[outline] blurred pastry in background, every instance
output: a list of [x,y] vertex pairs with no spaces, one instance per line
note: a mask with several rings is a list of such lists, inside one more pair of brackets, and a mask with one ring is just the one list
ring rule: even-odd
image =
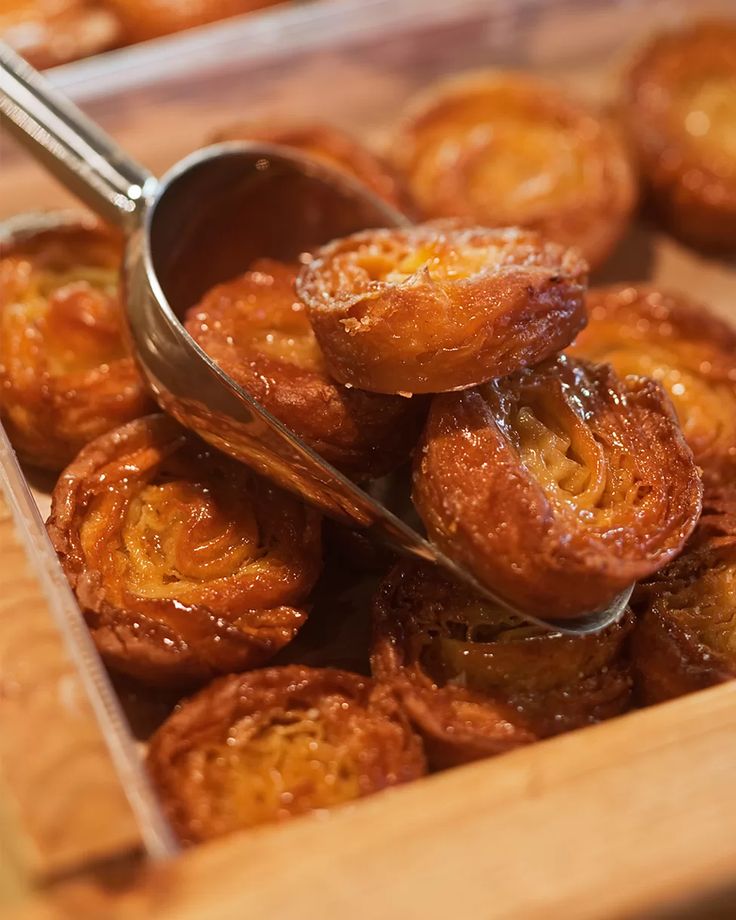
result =
[[406,193],[400,186],[399,180],[387,163],[346,132],[321,122],[285,124],[237,122],[218,131],[209,139],[210,144],[231,141],[260,141],[290,147],[306,155],[322,161],[359,180],[381,198],[400,209],[406,207]]
[[122,31],[122,40],[125,45],[147,40],[275,5],[283,0],[104,0],[105,4],[118,16]]
[[715,252],[736,253],[736,22],[723,20],[704,22],[659,35],[642,50],[628,72],[622,103],[622,116],[629,130],[654,207],[670,231],[687,243]]
[[119,44],[122,37],[121,23],[113,10],[98,0],[0,0],[0,37],[37,68],[44,69],[104,51]]
[[593,270],[604,262],[625,231],[637,200],[637,186],[627,150],[614,125],[575,101],[557,87],[526,74],[489,70],[453,78],[430,87],[411,102],[392,142],[392,163],[405,181],[417,210],[424,219],[454,217],[483,226],[519,226],[536,230],[549,239],[567,246],[577,246]]

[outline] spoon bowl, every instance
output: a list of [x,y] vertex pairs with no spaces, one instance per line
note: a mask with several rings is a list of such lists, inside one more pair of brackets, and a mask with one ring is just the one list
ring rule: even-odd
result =
[[255,258],[266,256],[292,260],[334,238],[372,227],[394,227],[408,224],[406,217],[344,174],[287,149],[259,143],[229,143],[206,148],[184,159],[158,181],[4,44],[0,43],[0,121],[68,188],[105,219],[119,226],[127,236],[123,275],[123,299],[134,353],[161,408],[213,445],[245,463],[343,523],[363,529],[403,553],[440,565],[451,577],[463,581],[502,608],[559,632],[584,633],[600,630],[622,616],[632,589],[628,590],[603,609],[555,622],[532,618],[480,584],[379,501],[332,467],[232,380],[202,350],[185,330],[180,319],[207,289],[244,271]]

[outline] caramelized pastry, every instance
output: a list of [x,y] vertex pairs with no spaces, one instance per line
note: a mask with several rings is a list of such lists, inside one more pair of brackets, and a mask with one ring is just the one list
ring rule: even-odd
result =
[[104,0],[118,16],[122,26],[124,42],[128,44],[144,41],[257,10],[276,4],[282,0],[187,0],[183,3],[179,0]]
[[375,603],[375,635],[372,662],[375,677],[394,688],[413,724],[423,737],[431,765],[439,768],[491,755],[618,714],[629,708],[631,681],[622,646],[633,624],[630,612],[620,622],[595,635],[571,636],[545,631],[499,610],[466,588],[450,581],[435,567],[413,562],[400,562],[381,584]]
[[302,605],[319,575],[321,563],[319,515],[237,463],[205,446],[165,415],[142,418],[94,440],[63,473],[53,493],[48,530],[63,567],[80,604],[100,653],[111,668],[155,685],[179,685],[204,681],[214,675],[261,665],[292,638],[307,617]]
[[304,306],[294,294],[294,270],[285,264],[266,259],[258,260],[244,276],[213,288],[189,314],[185,326],[202,348],[239,384],[327,460],[357,480],[381,476],[407,460],[418,439],[426,409],[423,401],[370,393],[336,384],[329,376]]
[[658,36],[639,55],[628,74],[623,112],[655,205],[671,231],[687,242],[711,250],[736,253],[736,21],[704,22]]
[[426,770],[422,747],[391,694],[370,680],[345,671],[294,666],[224,677],[183,703],[153,737],[148,754],[149,770],[173,829],[184,843],[202,841],[244,828],[331,808],[423,775]]
[[583,297],[588,268],[576,251],[543,241],[537,233],[513,229],[462,228],[448,222],[419,225],[404,230],[370,230],[322,246],[297,278],[297,293],[308,304],[310,319],[332,376],[344,384],[384,393],[429,393],[468,387],[536,363],[563,348],[586,323]]
[[592,291],[588,294],[588,325],[575,342],[570,352],[594,361],[611,363],[618,374],[648,376],[662,384],[673,402],[682,430],[708,485],[736,479],[736,330],[710,313],[705,306],[689,301],[685,296],[661,292],[647,287],[618,286]]
[[736,677],[736,492],[719,490],[706,496],[702,518],[685,552],[655,576],[637,587],[632,601],[640,615],[632,643],[632,653],[638,692],[644,704],[653,704],[710,686]]
[[104,51],[120,42],[120,24],[113,12],[95,0],[55,0],[51,2],[40,0],[0,0],[0,38],[12,47],[35,67],[41,69],[52,67]]
[[41,229],[10,231],[0,237],[0,418],[19,455],[27,462],[56,471],[72,460],[84,444],[106,431],[152,410],[152,403],[123,339],[123,319],[118,297],[118,274],[122,251],[118,237],[93,221],[61,222]]
[[636,200],[636,184],[625,147],[613,127],[545,82],[519,73],[485,72],[450,80],[423,93],[410,108],[395,138],[393,160],[423,218],[457,217],[482,226],[522,226],[539,231],[543,236],[566,246],[577,246],[593,269],[603,263],[625,230]]
[[348,134],[327,124],[317,123],[287,125],[240,122],[232,125],[216,133],[211,139],[211,143],[255,140],[290,147],[297,151],[321,161],[359,180],[377,195],[395,207],[402,210],[405,197],[400,188],[397,178],[392,172],[388,165]]
[[422,445],[415,458],[414,501],[430,536],[448,555],[467,566],[481,582],[520,610],[549,619],[571,617],[606,606],[627,586],[661,568],[678,553],[695,526],[700,512],[702,487],[697,470],[663,389],[648,378],[618,378],[611,368],[561,356],[545,364],[463,393],[434,397]]

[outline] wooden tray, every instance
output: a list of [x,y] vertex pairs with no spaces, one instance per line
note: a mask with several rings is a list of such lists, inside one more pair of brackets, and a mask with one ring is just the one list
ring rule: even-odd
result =
[[[1,918],[234,918],[255,916],[281,919],[503,917],[736,916],[736,682],[483,762],[440,774],[331,813],[255,830],[178,854],[143,776],[133,740],[42,530],[49,483],[25,478],[0,432],[0,863]],[[649,29],[694,12],[733,11],[732,0],[710,3],[633,0],[492,3],[487,0],[345,0],[315,3],[306,8],[160,43],[156,54],[144,47],[58,70],[54,78],[152,169],[161,171],[227,121],[242,117],[326,118],[378,141],[408,94],[444,73],[494,64],[540,70],[598,98],[611,94],[618,62]],[[705,260],[644,228],[636,228],[604,272],[606,280],[651,278],[695,294],[736,321],[736,272],[723,262]],[[27,210],[70,204],[70,199],[19,152],[0,139],[0,219]]]

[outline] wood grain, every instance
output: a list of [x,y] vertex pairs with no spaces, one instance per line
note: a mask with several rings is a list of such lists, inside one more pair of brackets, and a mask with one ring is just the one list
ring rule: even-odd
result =
[[[4,508],[0,508],[0,781],[13,790],[11,824],[25,830],[12,841],[38,878],[88,867],[13,912],[0,901],[2,920],[65,920],[90,917],[108,920],[227,920],[250,917],[278,920],[356,920],[502,918],[724,917],[736,917],[736,685],[724,686],[479,764],[458,769],[350,806],[323,819],[313,817],[246,833],[195,849],[166,864],[92,869],[90,861],[134,850],[138,837],[64,644],[51,624],[43,592],[31,574]],[[389,36],[372,50],[357,43],[346,52],[334,48],[253,65],[238,56],[185,82],[129,91],[91,102],[87,109],[152,170],[161,171],[229,121],[325,117],[374,140],[383,137],[404,98],[442,72],[507,62],[518,36],[475,27],[425,43]],[[599,65],[612,51],[623,56],[631,32],[645,28],[650,9],[664,10],[666,3],[639,3],[636,11],[600,10],[599,30],[576,38],[585,4],[572,4],[564,21],[553,3],[540,4],[516,63],[537,64],[593,94],[610,78]],[[605,280],[650,278],[709,301],[722,313],[734,317],[733,268],[685,250],[670,240],[635,229],[607,268]],[[72,203],[69,196],[9,144],[0,144],[2,167],[0,215]],[[697,11],[728,5],[697,0]]]
[[71,657],[51,613],[44,592],[26,557],[26,548],[19,542],[8,506],[0,492],[0,584],[4,585],[0,597],[0,776],[8,799],[4,827],[14,820],[23,830],[19,861],[36,878],[42,880],[99,859],[105,859],[137,849],[141,840],[132,812],[116,776],[105,742]]
[[[58,889],[53,898],[19,913],[23,920],[99,916],[114,920],[229,920],[236,917],[264,917],[282,920],[384,920],[468,918],[601,918],[659,916],[736,916],[736,893],[730,886],[736,877],[736,785],[732,780],[736,753],[736,683],[559,738],[496,759],[457,769],[355,804],[324,819],[312,817],[240,835],[190,851],[173,864],[147,871],[124,893],[80,882]],[[702,913],[698,899],[708,895],[714,913]]]

